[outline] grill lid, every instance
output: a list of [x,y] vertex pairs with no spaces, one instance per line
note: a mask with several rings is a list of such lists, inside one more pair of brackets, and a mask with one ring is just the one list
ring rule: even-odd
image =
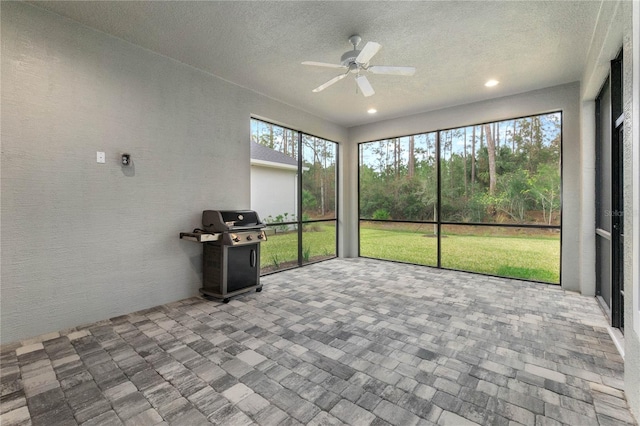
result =
[[266,226],[260,219],[256,211],[249,210],[203,210],[202,222],[204,230],[208,232],[223,232],[260,229]]

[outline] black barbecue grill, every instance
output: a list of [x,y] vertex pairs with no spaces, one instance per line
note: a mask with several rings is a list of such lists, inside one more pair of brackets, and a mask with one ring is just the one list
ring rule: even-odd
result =
[[260,242],[266,240],[266,233],[261,229],[266,226],[255,211],[247,210],[204,210],[202,217],[202,229],[197,229],[190,233],[181,233],[180,238],[203,243],[203,286],[199,291],[207,298],[219,299],[227,303],[230,297],[254,290],[258,293],[263,289],[259,281],[260,275]]

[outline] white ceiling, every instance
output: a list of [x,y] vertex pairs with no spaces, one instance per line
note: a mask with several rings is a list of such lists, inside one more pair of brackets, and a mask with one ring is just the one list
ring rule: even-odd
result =
[[[401,2],[364,1],[223,1],[153,1],[45,1],[31,3],[97,29],[208,72],[346,127],[537,89],[580,80],[600,8],[601,1],[423,1]],[[371,62],[375,65],[415,66],[417,71],[414,77],[367,75],[377,93],[368,99],[356,93],[356,83],[351,76],[319,93],[311,93],[312,89],[337,75],[341,71],[300,65],[305,60],[339,63],[340,55],[351,48],[347,38],[358,33],[363,39],[360,49],[368,41],[376,41],[384,46]],[[501,81],[497,87],[489,89],[483,85],[490,77]],[[365,111],[371,107],[378,108],[379,113],[372,117]]]

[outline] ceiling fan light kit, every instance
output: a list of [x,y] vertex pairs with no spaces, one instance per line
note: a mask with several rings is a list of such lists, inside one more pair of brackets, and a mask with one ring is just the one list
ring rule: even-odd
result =
[[349,42],[353,45],[353,50],[347,51],[342,55],[340,64],[335,64],[311,61],[302,62],[303,65],[317,66],[329,68],[346,70],[343,74],[336,76],[325,83],[313,89],[313,92],[319,92],[323,90],[346,77],[349,73],[356,74],[355,80],[360,91],[366,98],[376,93],[367,78],[360,72],[370,72],[374,74],[410,76],[415,73],[415,67],[381,66],[370,66],[369,62],[381,48],[381,44],[374,42],[368,42],[361,51],[356,49],[362,39],[359,35],[354,35],[349,38]]

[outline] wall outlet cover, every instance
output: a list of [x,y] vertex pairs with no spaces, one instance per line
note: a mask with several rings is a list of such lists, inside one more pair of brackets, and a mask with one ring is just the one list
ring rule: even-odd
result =
[[97,163],[106,163],[106,157],[105,152],[102,152],[98,151],[97,154]]

